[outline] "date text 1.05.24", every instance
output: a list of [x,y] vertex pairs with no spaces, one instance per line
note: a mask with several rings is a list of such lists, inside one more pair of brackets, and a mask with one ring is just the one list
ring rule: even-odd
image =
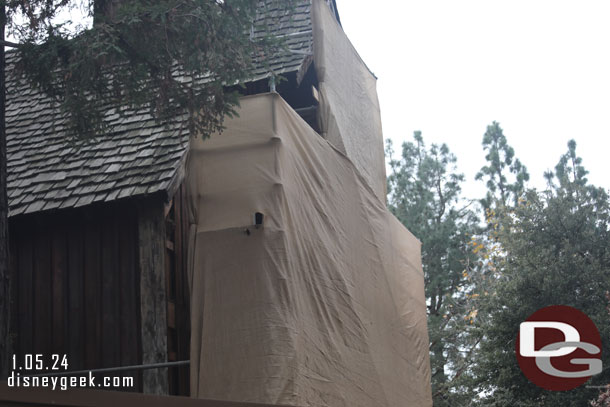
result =
[[18,358],[17,355],[13,355],[12,362],[13,371],[57,371],[62,370],[67,371],[68,365],[67,356],[59,354],[51,354],[50,357],[45,357],[41,354],[25,354],[22,358]]

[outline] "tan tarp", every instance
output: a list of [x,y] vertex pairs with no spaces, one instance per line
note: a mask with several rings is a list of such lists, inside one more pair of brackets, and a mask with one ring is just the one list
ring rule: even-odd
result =
[[386,190],[386,180],[383,139],[379,104],[376,89],[376,78],[369,70],[341,28],[324,0],[313,0],[312,12],[314,47],[314,62],[319,83],[320,97],[320,107],[319,111],[322,135],[349,157],[381,200],[385,202]]
[[[419,242],[390,214],[349,159],[311,129],[277,94],[267,94],[242,98],[239,118],[228,120],[226,132],[205,141],[193,139],[187,179],[192,208],[192,289],[191,390],[193,397],[303,406],[360,407],[383,406],[431,406],[427,327]],[[264,225],[258,229],[253,226],[255,212],[264,213]]]

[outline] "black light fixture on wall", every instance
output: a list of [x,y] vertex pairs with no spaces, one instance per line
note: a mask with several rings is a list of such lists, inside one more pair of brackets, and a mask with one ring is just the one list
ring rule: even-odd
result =
[[264,214],[259,212],[256,212],[254,218],[255,222],[254,224],[257,229],[263,226],[264,218]]

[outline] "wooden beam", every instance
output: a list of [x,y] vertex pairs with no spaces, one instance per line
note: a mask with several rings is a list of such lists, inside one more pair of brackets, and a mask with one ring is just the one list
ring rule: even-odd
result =
[[14,42],[13,42],[5,40],[0,40],[0,45],[4,45],[6,47],[17,48],[21,46],[22,45]]
[[31,387],[8,387],[7,381],[0,381],[0,405],[39,406],[93,407],[117,406],[144,407],[163,407],[167,406],[180,407],[283,407],[279,405],[272,405],[244,402],[221,401],[200,399],[194,399],[187,397],[167,397],[146,395],[135,393],[104,390],[99,390],[76,388],[70,388],[64,391],[59,391],[41,387],[37,388]]
[[175,312],[176,307],[173,301],[168,301],[167,304],[168,325],[168,327],[176,329],[176,321],[175,323],[176,317],[176,310]]
[[[166,295],[165,278],[165,239],[164,206],[162,200],[149,199],[141,205],[138,216],[140,288],[141,339],[142,347],[142,364],[167,362],[167,351]],[[163,395],[168,393],[168,383],[167,368],[143,371],[143,389],[144,393]]]

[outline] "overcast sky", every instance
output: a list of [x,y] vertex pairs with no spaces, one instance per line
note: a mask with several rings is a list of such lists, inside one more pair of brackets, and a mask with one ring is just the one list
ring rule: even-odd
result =
[[533,186],[544,187],[543,171],[554,167],[572,137],[577,141],[577,150],[590,174],[589,181],[610,190],[610,151],[610,1],[574,0],[504,0],[440,0],[400,1],[336,0],[344,29],[361,56],[377,77],[384,136],[393,139],[397,152],[403,140],[411,138],[414,130],[421,130],[425,141],[440,143],[445,142],[457,156],[459,169],[467,176],[466,195],[475,199],[485,191],[482,183],[474,181],[474,175],[485,162],[481,141],[487,125],[494,120],[499,122],[516,154],[529,169]]

